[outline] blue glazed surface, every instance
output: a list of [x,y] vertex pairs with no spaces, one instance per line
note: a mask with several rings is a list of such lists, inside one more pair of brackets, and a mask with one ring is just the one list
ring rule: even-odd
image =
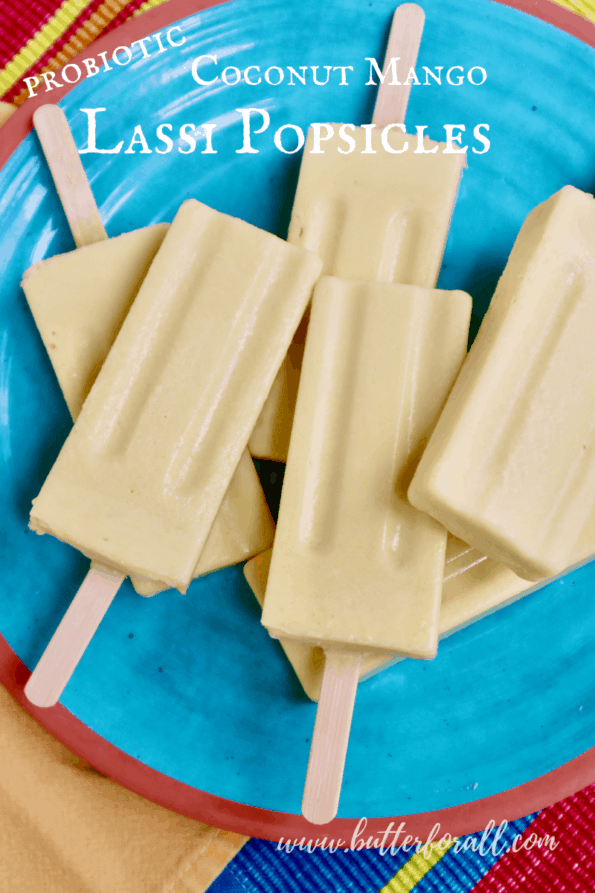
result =
[[[394,0],[334,0],[321,6],[314,0],[236,0],[180,22],[185,46],[142,60],[137,46],[133,64],[86,79],[61,100],[80,148],[86,143],[86,108],[107,108],[98,118],[98,145],[111,148],[141,123],[151,149],[164,145],[154,137],[158,123],[218,122],[213,141],[218,154],[178,153],[85,154],[83,159],[110,236],[172,216],[188,195],[284,236],[286,230],[300,157],[280,153],[271,136],[281,124],[336,120],[364,123],[370,119],[376,89],[366,86],[369,55],[381,60]],[[558,767],[595,744],[595,600],[592,593],[595,569],[591,564],[443,642],[434,663],[403,662],[361,685],[357,701],[340,810],[340,816],[381,816],[435,810],[501,792]],[[171,591],[144,601],[125,583],[63,696],[64,705],[97,733],[146,764],[199,789],[250,805],[298,813],[315,708],[304,696],[279,647],[259,625],[259,611],[238,567],[226,569],[194,582],[185,597]],[[413,86],[407,125],[427,124],[432,137],[444,138],[443,124],[490,125],[491,150],[486,155],[470,155],[448,241],[440,285],[466,289],[473,295],[475,322],[481,318],[524,216],[566,182],[592,192],[595,179],[593,50],[574,38],[524,14],[486,0],[427,0],[425,37],[418,66],[482,66],[489,74],[484,86]],[[22,273],[33,261],[74,247],[34,134],[27,138],[0,173],[0,340],[0,482],[4,510],[0,519],[0,631],[27,666],[34,666],[86,571],[87,563],[71,547],[27,531],[28,510],[70,427],[68,413],[19,286]],[[226,65],[354,65],[349,86],[198,86],[190,75],[191,60],[203,53],[217,54]],[[236,154],[243,136],[236,107],[265,107],[271,115],[271,131],[253,140],[259,154]]]

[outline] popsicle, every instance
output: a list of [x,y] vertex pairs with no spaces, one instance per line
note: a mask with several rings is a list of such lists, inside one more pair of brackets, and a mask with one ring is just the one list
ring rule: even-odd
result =
[[[548,579],[530,585],[505,566],[494,561],[450,534],[447,538],[445,566],[438,629],[438,639],[443,639],[490,614],[539,589],[552,580]],[[280,639],[280,643],[307,696],[315,701],[319,699],[324,667],[324,652],[321,647],[291,640]],[[244,575],[261,607],[264,603],[272,550],[270,549],[248,561],[244,567]],[[595,556],[595,514],[592,514],[580,538],[572,557],[571,565],[565,573],[582,565]],[[405,658],[391,654],[379,655],[374,654],[362,658],[359,681],[364,681]]]
[[[23,288],[72,416],[76,419],[146,273],[169,227],[165,224],[158,224],[82,247],[75,251],[39,262],[24,273]],[[195,569],[195,577],[244,560],[266,549],[272,543],[273,523],[250,454],[245,449]],[[139,594],[151,595],[163,588],[158,584],[133,576],[132,581]]]
[[533,210],[525,220],[464,367],[408,490],[411,503],[441,521],[450,531],[527,580],[537,581],[563,572],[595,504],[595,392],[592,333],[595,322],[595,199],[568,185]]
[[[354,128],[340,124],[318,125],[321,141],[313,128],[307,135],[287,241],[316,252],[324,261],[323,273],[348,279],[404,283],[432,287],[436,284],[465,159],[464,154],[444,152],[446,145],[423,139],[424,154],[416,153],[417,137],[405,135],[404,123],[410,85],[391,85],[388,75],[378,92],[372,125]],[[248,444],[253,456],[286,461],[307,323],[303,321]],[[423,10],[407,2],[396,9],[385,58],[399,57],[399,71],[406,72],[415,64],[424,21]],[[383,138],[395,153],[409,143],[408,151],[396,155],[384,149]],[[356,144],[348,155],[348,145],[343,133]]]
[[[244,222],[219,213],[192,199],[182,205],[146,276],[69,437],[32,508],[30,526],[40,533],[50,533],[72,544],[98,564],[108,604],[127,572],[185,590],[258,414],[306,306],[322,265],[318,258]],[[38,696],[34,680],[39,681],[46,704],[66,682],[73,668],[53,663],[61,653],[67,614],[28,684]],[[76,596],[77,603],[85,602],[86,583]],[[94,588],[97,575],[92,565],[90,575]]]
[[[336,812],[352,708],[362,655],[394,653],[427,659],[435,656],[447,530],[410,506],[404,496],[419,454],[433,427],[466,352],[472,299],[464,292],[445,292],[413,286],[351,281],[325,276],[315,287],[299,391],[262,620],[272,636],[323,647],[327,655],[303,804],[304,815],[313,822],[328,822]],[[338,697],[344,680],[348,697]],[[327,739],[321,753],[320,737]]]

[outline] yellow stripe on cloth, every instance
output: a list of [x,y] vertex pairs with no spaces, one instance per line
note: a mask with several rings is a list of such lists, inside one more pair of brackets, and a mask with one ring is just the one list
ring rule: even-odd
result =
[[437,864],[454,844],[454,840],[448,844],[432,843],[430,847],[430,854],[427,858],[422,851],[414,854],[378,893],[409,893],[430,870]]
[[153,8],[161,4],[167,0],[146,0],[133,14],[133,16],[137,16],[148,10]]
[[595,4],[594,0],[555,0],[556,3],[584,17],[593,22],[595,22]]
[[4,94],[64,33],[81,12],[88,6],[91,0],[64,0],[57,12],[49,20],[28,42],[23,49],[19,51],[0,73],[0,95]]

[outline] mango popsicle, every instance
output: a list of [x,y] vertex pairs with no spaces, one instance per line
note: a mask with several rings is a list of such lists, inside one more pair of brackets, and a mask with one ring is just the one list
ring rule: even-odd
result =
[[76,422],[31,512],[31,527],[41,533],[49,531],[79,548],[93,560],[92,568],[26,686],[26,695],[41,707],[55,703],[127,572],[185,590],[258,414],[310,296],[321,267],[320,259],[252,226],[189,200],[182,205],[158,252]]
[[[548,584],[549,579],[530,585],[505,566],[494,561],[450,534],[447,539],[445,565],[438,630],[439,639],[445,638]],[[306,694],[314,701],[319,699],[324,667],[324,652],[321,647],[282,638],[280,643]],[[272,550],[270,549],[248,561],[244,567],[245,577],[261,607],[264,603]],[[580,538],[568,570],[581,566],[595,556],[595,514],[592,514]],[[377,655],[364,656],[361,665],[359,682],[364,681],[405,658],[391,654]]]
[[71,432],[31,511],[31,527],[41,533],[49,532],[116,570],[133,573],[185,590],[258,413],[306,305],[322,264],[318,258],[240,220],[218,213],[192,198],[182,205],[159,250]]
[[[76,419],[169,226],[158,224],[88,245],[71,252],[41,261],[25,272],[22,285],[72,416]],[[267,504],[249,453],[245,449],[195,568],[195,576],[244,560],[266,549],[272,542],[273,524]],[[140,594],[151,595],[163,588],[150,581],[133,576],[133,583]]]
[[[392,652],[427,659],[435,655],[447,531],[410,506],[404,496],[415,465],[466,353],[472,299],[463,292],[442,292],[422,287],[348,281],[325,276],[315,288],[299,392],[262,620],[272,636],[325,647],[327,662],[337,657],[342,670],[357,669],[363,654]],[[303,813],[313,821],[329,821],[338,803],[310,802],[307,781]]]
[[[418,137],[405,134],[404,120],[410,86],[390,85],[388,76],[379,89],[372,125],[354,128],[340,124],[323,124],[308,132],[288,234],[288,241],[317,253],[324,261],[323,274],[349,279],[391,282],[432,287],[436,285],[461,175],[466,163],[464,154],[445,152],[446,145],[423,139],[424,154],[415,151]],[[307,325],[306,320],[299,330],[250,439],[249,448],[254,456],[282,461],[286,460]],[[400,70],[406,71],[415,64],[424,14],[415,4],[404,4],[397,8],[385,58],[400,57]],[[348,154],[347,137],[355,146]]]
[[476,339],[408,490],[411,503],[441,521],[450,531],[527,580],[535,581],[561,573],[566,567],[595,502],[595,439],[592,330],[594,318],[595,278],[595,199],[568,185],[533,210],[525,220]]

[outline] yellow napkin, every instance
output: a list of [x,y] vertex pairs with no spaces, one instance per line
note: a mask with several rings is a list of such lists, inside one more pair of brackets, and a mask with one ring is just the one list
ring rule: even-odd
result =
[[235,833],[222,831],[177,815],[127,791],[94,770],[51,737],[0,687],[0,890],[22,893],[197,893],[203,893],[248,839]]

